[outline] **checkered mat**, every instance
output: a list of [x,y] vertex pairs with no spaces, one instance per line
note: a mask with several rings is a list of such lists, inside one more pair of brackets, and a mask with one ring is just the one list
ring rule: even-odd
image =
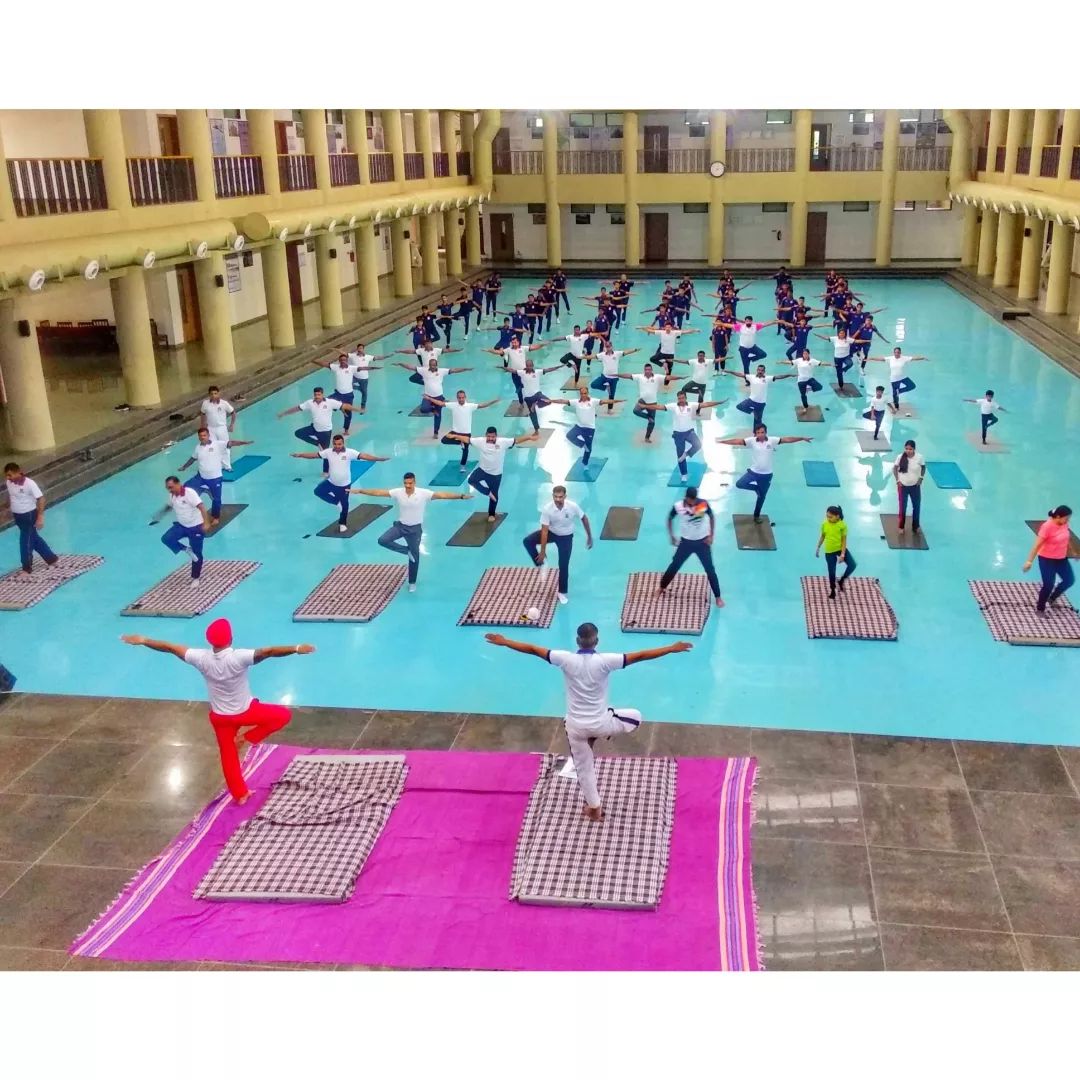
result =
[[1080,615],[1066,597],[1061,597],[1041,615],[1035,609],[1040,585],[1033,582],[971,580],[969,585],[974,596],[995,640],[1013,643],[1043,643],[1050,645],[1056,642],[1080,643]]
[[876,578],[854,577],[848,579],[842,592],[838,590],[835,601],[828,598],[829,586],[827,577],[801,577],[808,638],[850,639],[896,641],[898,633],[898,622],[894,612],[886,599]]
[[51,567],[35,556],[32,566],[32,575],[27,579],[19,569],[0,576],[0,610],[22,610],[33,606],[65,583],[95,568],[104,561],[102,557],[78,555],[58,555],[58,562]]
[[635,572],[629,576],[620,619],[621,629],[625,632],[688,634],[701,634],[709,616],[712,600],[707,578],[704,574],[678,573],[663,596],[657,596],[662,575],[657,572]]
[[348,564],[337,565],[319,584],[293,613],[293,621],[358,622],[369,622],[379,615],[397,594],[407,577],[407,566],[395,564]]
[[237,828],[193,894],[195,899],[342,903],[352,895],[358,877],[402,793],[408,770],[403,756],[307,755],[296,757],[273,787],[269,798],[256,815]]
[[190,618],[203,614],[259,568],[259,562],[225,560],[206,560],[203,565],[199,587],[191,588],[190,564],[186,562],[119,613],[125,616],[152,616]]
[[604,819],[598,823],[583,818],[581,793],[576,780],[559,776],[562,760],[553,754],[544,754],[538,778],[531,791],[516,847],[509,897],[528,904],[654,909],[659,906],[668,867],[670,839],[674,818],[677,767],[674,758],[602,757],[596,760],[598,786],[604,809]]
[[[546,628],[551,625],[556,603],[557,571],[554,567],[493,567],[485,571],[464,612],[457,622],[462,626],[523,626]],[[525,613],[535,605],[541,614],[535,621],[529,621]]]

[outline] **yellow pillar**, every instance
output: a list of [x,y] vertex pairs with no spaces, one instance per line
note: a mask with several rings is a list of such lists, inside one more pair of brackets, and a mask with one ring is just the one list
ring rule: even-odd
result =
[[546,258],[549,266],[558,267],[562,263],[561,242],[561,216],[558,195],[558,162],[557,115],[554,111],[543,112],[543,173],[545,200],[546,238]]
[[[340,272],[338,266],[336,243],[336,235],[320,234],[315,237],[316,270],[319,293],[321,323],[325,329],[344,325],[341,293]],[[331,255],[331,250],[335,250],[335,255]]]
[[260,157],[263,171],[265,195],[269,197],[278,197],[281,193],[274,114],[273,109],[252,109],[247,111],[249,134],[252,152]]
[[441,277],[438,255],[438,217],[435,212],[421,214],[419,218],[420,244],[422,263],[421,273],[423,285],[436,285],[440,283]]
[[304,128],[304,139],[305,153],[313,157],[317,189],[324,193],[329,193],[331,189],[329,153],[325,113],[324,109],[304,109],[302,113]]
[[1045,223],[1034,216],[1026,216],[1024,220],[1024,236],[1022,242],[1018,289],[1018,298],[1025,300],[1037,299],[1039,294],[1041,262],[1045,229]]
[[362,109],[350,109],[345,111],[346,144],[350,153],[357,154],[360,179],[361,184],[370,184],[370,170],[369,145],[367,136],[366,111]]
[[481,227],[479,206],[475,203],[467,206],[465,211],[466,229],[466,263],[471,266],[480,266],[482,261]]
[[1069,109],[1064,111],[1062,122],[1062,131],[1057,178],[1059,188],[1071,183],[1070,178],[1071,163],[1074,146],[1080,141],[1080,109]]
[[887,266],[891,264],[891,259],[896,191],[900,120],[898,110],[890,109],[885,112],[881,170],[881,191],[878,210],[875,251],[875,261],[877,266]]
[[795,167],[793,185],[794,197],[791,202],[789,228],[790,246],[788,264],[792,267],[804,267],[806,260],[807,205],[812,117],[812,110],[797,110],[795,116]]
[[225,267],[223,254],[216,251],[194,263],[196,283],[207,363],[210,372],[214,374],[228,374],[236,371],[232,336],[231,313],[227,290],[224,285]]
[[430,110],[424,109],[415,109],[413,113],[414,139],[417,151],[421,154],[423,162],[423,177],[428,180],[433,178],[434,174],[433,151]]
[[1034,111],[1032,126],[1031,143],[1031,162],[1029,175],[1036,177],[1040,175],[1041,160],[1044,147],[1053,144],[1056,137],[1058,110],[1039,109]]
[[126,402],[132,406],[143,407],[160,404],[161,399],[158,381],[146,289],[146,272],[140,267],[130,267],[120,276],[113,278],[110,282],[119,351],[125,385]]
[[[952,145],[950,157],[948,191],[955,192],[960,184],[972,178],[971,148],[972,144],[972,122],[970,114],[963,110],[944,110],[944,117],[952,133]],[[963,208],[963,223],[961,265],[967,267],[976,266],[978,256],[978,210],[973,206],[966,204]]]
[[1030,114],[1028,110],[1018,109],[1009,109],[1008,113],[1005,142],[1005,166],[1003,172],[1003,182],[1007,184],[1011,183],[1016,172],[1017,152],[1020,146],[1023,145],[1027,130]]
[[[458,177],[457,165],[456,126],[456,112],[449,110],[440,110],[439,115],[440,137],[440,150],[447,155],[449,174],[449,177]],[[449,241],[447,241],[447,249],[449,252]]]
[[130,209],[132,205],[127,170],[127,161],[120,112],[114,109],[100,110],[83,110],[83,116],[89,157],[101,159],[109,209],[116,210]]
[[1073,253],[1074,234],[1071,228],[1060,226],[1055,223],[1052,234],[1048,281],[1044,309],[1049,314],[1067,314],[1070,286],[1070,275]]
[[1000,109],[992,109],[990,112],[987,145],[987,172],[995,173],[996,153],[998,147],[1004,145],[1006,134],[1008,115],[1008,110]]
[[260,254],[268,319],[270,342],[272,348],[287,348],[295,345],[295,333],[288,277],[286,247],[284,243],[275,240],[260,250]]
[[403,182],[405,178],[404,163],[404,145],[403,141],[400,110],[390,109],[381,112],[385,148],[392,156],[395,182]]
[[182,154],[192,158],[196,182],[196,192],[200,202],[214,204],[217,200],[215,181],[214,177],[212,144],[208,119],[205,109],[177,110],[179,138]]
[[471,111],[463,111],[459,113],[459,123],[461,142],[461,148],[463,152],[473,153],[474,148],[474,134],[476,122],[475,113]]
[[460,277],[463,272],[461,252],[461,227],[459,223],[462,214],[455,206],[443,212],[443,225],[446,267],[448,276],[452,278]]
[[963,210],[963,224],[961,265],[965,267],[973,267],[977,265],[979,246],[978,209],[972,205],[964,205]]
[[354,242],[358,260],[358,283],[361,307],[365,310],[376,310],[381,306],[377,257],[377,244],[381,242],[375,235],[373,222],[365,222],[357,227],[354,234]]
[[[15,450],[30,451],[46,449],[56,445],[50,413],[46,385],[34,322],[23,300],[16,298],[0,300],[0,361],[6,394],[10,441]],[[29,325],[29,336],[20,336],[18,324],[22,320]]]
[[[708,244],[707,257],[709,266],[721,266],[724,259],[726,209],[724,199],[724,192],[727,184],[726,177],[710,179],[710,196],[708,220]],[[710,116],[709,141],[709,162],[724,161],[726,148],[726,111],[713,110]]]
[[995,287],[1007,287],[1013,283],[1016,258],[1017,216],[1003,208],[999,213],[997,232],[997,245],[993,281]]
[[636,112],[624,112],[623,143],[624,205],[624,257],[627,266],[634,267],[641,265],[640,210],[638,199],[638,167],[639,116]]
[[0,221],[10,221],[16,218],[11,184],[7,166],[7,162],[2,139],[2,132],[0,132]]
[[394,295],[401,297],[412,296],[413,290],[410,244],[407,235],[409,218],[399,218],[391,221],[391,244],[393,264]]
[[996,252],[996,243],[998,220],[998,214],[989,208],[983,208],[982,213],[982,220],[979,238],[979,244],[977,270],[978,276],[987,276],[994,272]]

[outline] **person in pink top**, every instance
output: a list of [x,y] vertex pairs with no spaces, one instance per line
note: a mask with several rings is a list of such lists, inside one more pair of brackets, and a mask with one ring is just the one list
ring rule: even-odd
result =
[[1075,575],[1068,557],[1071,509],[1064,504],[1049,512],[1048,520],[1040,527],[1035,542],[1023,567],[1025,573],[1030,570],[1037,555],[1042,582],[1035,609],[1040,613],[1045,611],[1047,604],[1051,605],[1075,583]]

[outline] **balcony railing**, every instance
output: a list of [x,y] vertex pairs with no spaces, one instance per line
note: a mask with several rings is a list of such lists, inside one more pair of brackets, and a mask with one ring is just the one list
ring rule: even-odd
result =
[[995,159],[994,172],[1004,172],[1005,168],[1006,148],[1003,146],[997,146],[995,152]]
[[190,157],[135,157],[127,159],[129,186],[132,201],[134,206],[163,205],[194,201],[197,197],[194,164]]
[[218,198],[228,198],[245,196],[260,195],[265,193],[262,159],[257,155],[238,155],[236,156],[214,156],[213,161],[216,194]]
[[457,151],[457,171],[459,176],[464,177],[471,177],[471,153],[467,151]]
[[1031,155],[1031,146],[1022,146],[1017,148],[1015,173],[1028,175],[1030,171]]
[[984,146],[978,148],[976,158],[976,171],[986,171],[988,158],[988,148]]
[[540,175],[543,171],[543,153],[539,150],[528,150],[526,151],[500,151],[493,153],[493,173],[501,175]]
[[405,180],[419,180],[424,178],[423,154],[414,152],[404,154],[404,176]]
[[280,185],[282,191],[290,191],[311,190],[317,187],[314,160],[314,156],[306,154],[298,155],[278,155],[278,161]]
[[1070,171],[1070,179],[1075,180],[1080,180],[1080,146],[1073,146]]
[[951,146],[922,147],[912,146],[901,146],[898,150],[898,171],[948,171],[951,157]]
[[391,182],[395,180],[393,154],[388,152],[376,152],[369,154],[370,179],[372,183]]
[[734,149],[726,151],[725,162],[728,171],[736,173],[755,173],[788,172],[795,171],[795,153],[794,148],[763,147]]
[[331,185],[335,187],[355,185],[361,182],[358,158],[357,154],[349,153],[329,155]]
[[56,159],[8,159],[7,168],[16,215],[22,217],[72,213],[108,209],[102,166],[100,159],[78,158],[60,158]]
[[623,168],[623,152],[619,150],[572,150],[557,152],[557,170],[559,174],[577,175],[621,174]]
[[809,168],[813,171],[853,172],[881,171],[881,151],[871,147],[823,147],[811,151]]
[[448,177],[450,174],[450,157],[448,152],[436,152],[433,156],[434,177]]
[[648,173],[665,173],[688,174],[706,172],[708,164],[708,152],[703,148],[697,149],[657,150],[649,149],[638,151],[638,164],[639,172]]
[[1051,145],[1042,147],[1039,175],[1043,177],[1057,178],[1061,149],[1060,145]]

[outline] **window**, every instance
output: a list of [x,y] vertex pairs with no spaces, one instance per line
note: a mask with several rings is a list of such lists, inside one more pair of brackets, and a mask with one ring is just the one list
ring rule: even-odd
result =
[[623,128],[621,127],[611,127],[609,130],[609,137],[612,139],[623,139]]
[[538,129],[543,129],[544,125],[543,117],[537,114],[528,117],[526,122],[528,126]]
[[570,204],[570,212],[574,214],[591,214],[595,212],[596,208],[595,204]]
[[544,132],[542,127],[530,127],[530,137],[534,140],[542,140],[544,136]]
[[707,133],[707,129],[705,125],[700,125],[693,124],[688,125],[687,132],[688,137],[695,138],[701,138],[705,137]]
[[325,119],[327,124],[337,124],[339,125],[344,123],[343,110],[329,110],[325,110]]
[[870,124],[874,122],[874,111],[865,111],[858,110],[849,112],[849,123]]
[[917,121],[905,121],[901,120],[899,130],[901,135],[915,135],[917,128]]
[[224,119],[232,119],[237,120],[241,119],[241,109],[224,109],[222,111]]
[[612,214],[622,214],[625,210],[624,204],[605,204],[605,212]]
[[590,139],[591,133],[591,128],[576,128],[572,130],[572,138],[580,140],[582,139],[586,140]]
[[622,128],[624,122],[623,113],[619,112],[614,113],[605,113],[605,124],[609,127]]
[[792,110],[767,110],[765,114],[765,122],[767,125],[778,124],[791,124],[792,120]]
[[625,215],[622,213],[613,214],[610,215],[609,221],[611,225],[625,225]]
[[575,217],[575,224],[580,225],[589,225],[591,222],[591,215],[587,214],[577,214]]
[[761,204],[761,213],[786,213],[789,205],[785,202],[766,202]]
[[569,113],[569,126],[572,128],[589,128],[593,126],[593,113]]
[[948,211],[952,209],[952,203],[948,199],[936,201],[927,201],[924,208],[928,211]]
[[291,110],[292,122],[295,124],[302,124],[303,120],[303,110]]
[[534,213],[531,220],[534,225],[546,225],[546,213]]
[[844,212],[869,212],[869,201],[844,201],[842,207]]
[[704,214],[708,213],[709,207],[709,203],[688,203],[683,205],[683,210],[684,214]]
[[533,215],[538,214],[542,214],[546,212],[546,203],[535,203],[533,204],[527,204],[527,212]]
[[915,203],[914,199],[909,201],[899,201],[894,204],[894,211],[913,211],[915,208]]
[[868,135],[870,132],[870,125],[856,122],[852,124],[852,135]]

